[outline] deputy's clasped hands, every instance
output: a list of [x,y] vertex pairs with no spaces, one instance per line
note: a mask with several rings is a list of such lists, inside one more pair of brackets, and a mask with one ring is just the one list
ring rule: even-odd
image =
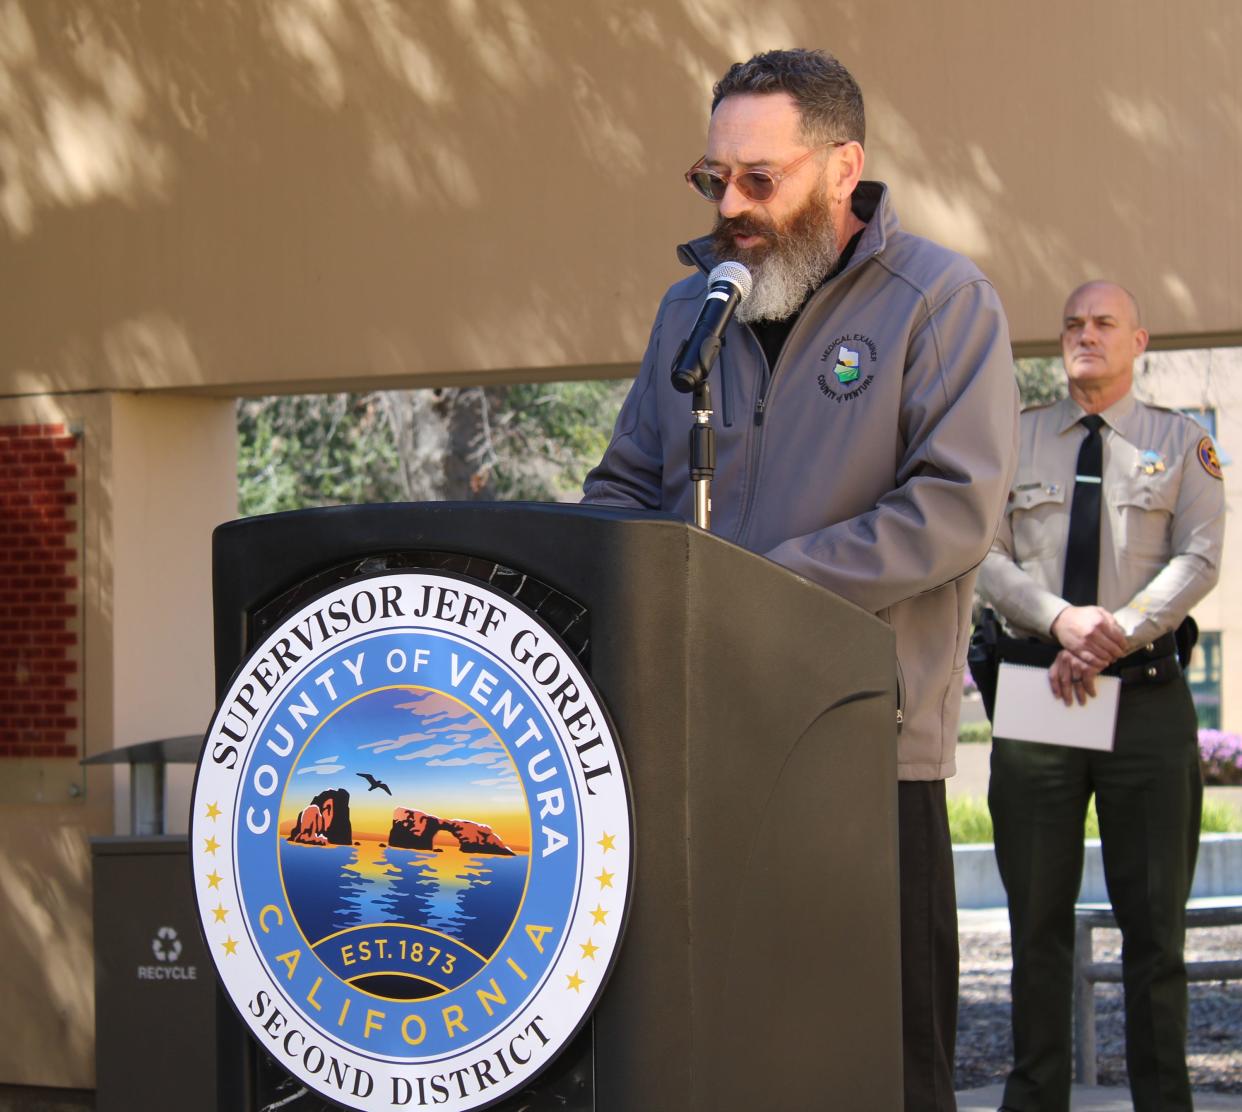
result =
[[1096,694],[1095,677],[1113,662],[1126,654],[1127,646],[1125,634],[1111,612],[1097,605],[1065,607],[1053,621],[1050,631],[1062,647],[1049,670],[1049,680],[1053,694],[1068,706],[1075,700],[1081,705]]

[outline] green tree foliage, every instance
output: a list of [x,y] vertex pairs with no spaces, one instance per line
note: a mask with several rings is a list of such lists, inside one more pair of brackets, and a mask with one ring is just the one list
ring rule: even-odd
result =
[[583,477],[605,448],[629,380],[611,380],[348,394],[275,397],[242,400],[238,407],[239,453],[239,510],[244,515],[332,504],[404,500],[480,499],[575,500]]
[[1040,357],[1015,360],[1015,370],[1023,407],[1050,403],[1066,396],[1067,391],[1061,358]]
[[245,516],[313,506],[389,500],[400,495],[396,477],[396,453],[390,430],[373,395],[338,394],[244,399],[238,403],[239,458],[238,463],[239,512]]
[[[600,380],[343,394],[269,397],[242,400],[238,407],[239,453],[239,510],[244,516],[314,506],[363,502],[484,499],[575,500],[584,474],[603,452],[629,380]],[[1019,359],[1016,372],[1024,405],[1045,403],[1064,395],[1064,382],[1059,359]]]
[[552,501],[577,498],[585,473],[601,456],[608,443],[617,412],[630,384],[629,380],[607,380],[518,385],[504,389],[503,396],[497,399],[494,437],[496,453],[494,482],[497,498]]

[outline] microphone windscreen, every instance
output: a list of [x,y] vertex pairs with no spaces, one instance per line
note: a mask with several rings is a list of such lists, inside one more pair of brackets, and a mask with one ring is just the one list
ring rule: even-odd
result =
[[716,282],[722,280],[727,281],[735,285],[739,291],[739,301],[744,301],[750,294],[753,284],[752,276],[747,267],[737,261],[724,261],[713,268],[708,277],[708,283],[709,287]]

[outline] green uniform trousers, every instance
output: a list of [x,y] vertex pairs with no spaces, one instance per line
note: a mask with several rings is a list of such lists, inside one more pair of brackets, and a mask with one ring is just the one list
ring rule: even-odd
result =
[[1003,739],[993,741],[989,795],[998,864],[1008,899],[1013,958],[1012,999],[1014,1066],[1005,1086],[1004,1107],[1019,1112],[1068,1112],[1071,1077],[1073,910],[1082,877],[1084,819],[1090,796],[1095,793],[1108,895],[1121,930],[1128,1076],[1136,1112],[1188,1112],[1192,1107],[1185,1057],[1187,993],[1184,959],[1185,910],[1197,855],[1202,792],[1194,708],[1183,677],[1163,684],[1122,688],[1113,752],[1101,752]]

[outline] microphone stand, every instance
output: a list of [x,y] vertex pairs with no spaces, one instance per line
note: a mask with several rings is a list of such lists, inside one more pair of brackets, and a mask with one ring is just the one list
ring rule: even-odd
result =
[[694,492],[695,508],[695,524],[706,531],[710,531],[711,508],[711,486],[714,475],[716,459],[715,431],[710,422],[712,411],[709,385],[704,381],[694,392],[691,405],[694,421],[690,433],[690,454],[689,459],[690,477]]
[[[689,453],[689,475],[694,494],[694,519],[696,526],[710,532],[711,508],[711,488],[716,462],[715,431],[710,422],[713,410],[707,378],[724,342],[719,339],[709,338],[703,342],[697,355],[697,374],[673,374],[673,385],[681,392],[692,392],[691,407],[694,422],[690,430]],[[674,367],[680,364],[686,340],[677,354]]]

